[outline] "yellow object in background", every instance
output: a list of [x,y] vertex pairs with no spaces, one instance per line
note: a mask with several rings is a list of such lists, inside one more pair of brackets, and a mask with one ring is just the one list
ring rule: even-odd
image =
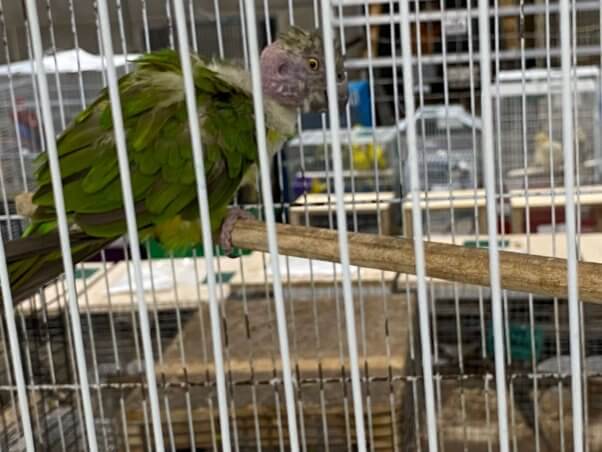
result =
[[[368,143],[370,144],[353,144],[351,146],[354,169],[357,170],[369,170],[374,168],[375,160],[378,168],[383,170],[386,166],[386,162],[383,147],[379,144]],[[352,143],[355,141],[353,138],[366,133],[371,134],[370,130],[360,126],[355,126],[353,131]]]
[[324,182],[318,179],[314,178],[311,182],[310,189],[310,193],[321,193],[325,192],[327,188],[327,184]]

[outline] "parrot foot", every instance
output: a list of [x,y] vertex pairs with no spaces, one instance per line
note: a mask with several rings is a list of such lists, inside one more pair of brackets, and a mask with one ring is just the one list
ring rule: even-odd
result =
[[237,221],[241,219],[256,219],[253,215],[242,209],[236,207],[234,208],[230,208],[225,218],[222,223],[220,233],[220,244],[225,255],[231,258],[234,258],[232,242],[232,231]]
[[15,196],[15,202],[17,213],[18,214],[28,218],[31,218],[35,212],[36,208],[32,201],[33,193],[29,192],[23,192]]

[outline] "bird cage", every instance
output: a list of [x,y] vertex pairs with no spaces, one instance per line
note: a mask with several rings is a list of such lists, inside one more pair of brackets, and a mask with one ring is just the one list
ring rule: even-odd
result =
[[[340,129],[340,140],[344,147],[343,160],[345,175],[345,189],[349,193],[353,188],[356,192],[391,191],[399,181],[394,179],[394,168],[398,158],[397,138],[398,134],[395,127],[378,127],[372,128],[358,126],[348,129]],[[303,132],[287,143],[283,156],[286,174],[290,181],[289,191],[291,198],[295,199],[304,193],[325,193],[333,188],[333,166],[330,148],[332,138],[330,133],[321,129],[310,129]]]
[[[26,187],[31,187],[33,182],[33,160],[44,148],[43,124],[40,119],[40,104],[35,79],[34,67],[29,59],[0,66],[0,144],[1,168],[8,199],[12,200],[16,194],[26,191]],[[45,68],[49,73],[49,94],[51,101],[51,109],[55,130],[61,131],[87,104],[95,98],[104,86],[102,67],[106,64],[101,56],[91,54],[81,49],[57,51],[55,55],[47,55],[43,61]],[[118,54],[115,60],[119,74],[123,74],[126,58]],[[137,55],[131,55],[133,60]]]
[[[33,87],[31,78],[27,79],[13,80],[12,85],[15,92],[20,94],[15,99],[15,103],[18,110],[16,114],[18,122],[15,124],[8,80],[6,78],[1,82],[0,95],[0,148],[2,179],[8,198],[12,200],[16,194],[25,191],[25,187],[33,182],[33,172],[32,161],[35,155],[41,151],[42,138],[41,129],[37,123],[34,98]],[[19,152],[19,144],[21,144],[22,152]]]
[[[245,48],[241,44],[244,38],[243,33],[242,18],[238,13],[232,14],[229,10],[233,5],[227,5],[225,11],[219,16],[205,15],[196,18],[194,25],[194,35],[202,38],[196,39],[197,54],[207,57],[219,57],[220,49],[234,61],[244,61]],[[141,38],[145,39],[148,32],[149,44],[151,49],[169,48],[172,42],[177,45],[177,35],[174,31],[172,23],[159,23],[155,25],[151,24],[147,31],[143,26],[139,30]],[[257,19],[259,33],[258,37],[260,48],[266,45],[268,37],[267,29],[276,30],[276,22],[274,16],[267,16]],[[221,36],[215,32],[218,26],[218,18]]]
[[[551,187],[551,177],[558,184],[563,184],[562,129],[562,119],[561,72],[556,69],[532,69],[524,71],[516,70],[500,72],[493,88],[496,141],[501,156],[500,169],[505,187],[510,190],[525,188],[526,182],[530,188]],[[571,72],[571,84],[574,101],[574,118],[576,170],[581,184],[599,184],[602,158],[600,143],[600,73],[597,67],[581,66]]]
[[[417,156],[418,160],[420,184],[420,191],[456,189],[465,189],[482,186],[481,153],[481,124],[479,118],[472,116],[461,105],[426,106],[416,111]],[[403,140],[402,144],[403,166],[403,186],[407,188],[409,184],[409,169],[407,157],[409,152]],[[405,137],[406,125],[405,120],[399,123],[400,133]]]
[[[422,204],[423,226],[433,233],[448,233],[454,230],[474,233],[477,222],[481,224],[481,230],[484,230],[483,216],[484,194],[482,190],[474,191],[482,186],[481,127],[480,120],[467,112],[461,105],[451,105],[447,108],[443,106],[428,106],[416,111],[416,147]],[[404,143],[403,150],[403,175],[399,195],[404,199],[402,203],[403,227],[406,235],[411,236],[411,204],[407,191],[410,179],[407,155],[408,151]],[[405,137],[406,121],[399,123],[400,132]],[[479,220],[475,221],[475,208],[481,214]]]
[[[358,126],[351,129],[341,129],[340,137],[343,148],[344,184],[347,193],[345,201],[349,226],[358,223],[358,231],[392,233],[396,230],[394,194],[400,183],[398,177],[399,171],[394,168],[398,165],[398,134],[395,127],[380,127],[370,128]],[[283,168],[289,185],[287,193],[292,204],[289,210],[290,222],[296,224],[305,224],[305,214],[310,215],[309,224],[316,226],[326,227],[333,222],[331,198],[334,188],[334,177],[332,157],[330,149],[332,135],[320,129],[305,130],[288,143],[283,154]]]
[[[505,147],[521,133],[496,127],[502,105],[491,105],[499,67],[516,67],[520,44],[527,42],[527,65],[562,61],[564,81],[582,56],[601,58],[599,40],[579,49],[584,33],[598,38],[599,2],[569,2],[490,6],[487,0],[450,7],[432,2],[401,2],[387,11],[382,0],[335,0],[331,2],[199,2],[146,0],[134,2],[39,2],[0,2],[1,57],[23,60],[0,69],[0,151],[15,156],[14,168],[7,163],[0,179],[0,290],[0,450],[80,451],[216,450],[231,451],[494,451],[581,452],[602,450],[600,381],[602,341],[602,197],[585,185],[588,168],[596,168],[596,143],[576,175],[553,172],[546,178],[566,207],[547,233],[520,229],[535,207],[549,209],[545,195],[524,205],[504,167]],[[48,190],[39,195],[47,202],[26,238],[13,224],[12,194],[34,188],[30,167],[21,163],[41,151],[63,171],[64,205]],[[117,83],[126,62],[114,50],[137,53],[172,48],[147,59],[152,82],[135,77],[136,93]],[[41,136],[59,136],[67,123],[107,85],[113,107],[72,126],[72,149]],[[577,129],[587,122],[576,113],[590,99],[576,89],[571,103],[549,103],[555,115],[548,147],[562,139],[559,118],[569,118]],[[359,80],[360,127],[338,121],[334,108],[349,80]],[[218,215],[235,206],[253,213],[254,218],[227,217],[235,254],[224,257],[224,221]],[[314,107],[320,127],[309,131],[286,95],[303,85],[294,107]],[[117,70],[80,51],[43,51],[79,41],[77,45],[108,56]],[[544,12],[553,14],[555,49],[531,48],[544,42]],[[372,115],[368,105],[391,104],[394,127],[382,127],[384,114]],[[575,229],[576,219],[588,205],[598,230]],[[191,50],[229,62],[207,68],[205,59],[175,60]],[[257,75],[286,77],[294,67],[292,83],[265,87]],[[566,49],[570,47],[569,8],[577,23],[576,61]],[[282,31],[293,31],[269,52],[266,65],[259,52]],[[511,211],[513,230],[487,222],[507,209]],[[572,87],[556,80],[554,90],[542,83],[541,92],[569,96]],[[93,65],[60,66],[67,53]],[[243,184],[241,168],[249,162],[248,173],[260,184]],[[389,67],[392,80],[379,80],[374,71]],[[525,175],[531,177],[535,155],[528,155]],[[291,25],[316,29],[316,35],[290,29]],[[344,42],[344,52],[330,46],[337,36]],[[183,247],[160,247],[183,237]],[[279,154],[272,148],[292,135]],[[274,71],[272,56],[284,58]],[[387,34],[391,47],[377,45]],[[595,83],[585,77],[575,87]],[[42,65],[32,72],[32,59]]]

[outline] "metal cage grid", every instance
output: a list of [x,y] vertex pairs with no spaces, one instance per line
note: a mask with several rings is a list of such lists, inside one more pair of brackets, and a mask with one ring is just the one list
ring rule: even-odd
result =
[[[193,1],[27,1],[22,6],[0,0],[3,69],[0,76],[0,186],[3,198],[0,256],[3,320],[0,324],[0,448],[8,450],[345,450],[551,450],[597,451],[597,422],[600,334],[598,305],[579,302],[577,261],[600,261],[600,234],[587,232],[582,221],[589,206],[579,196],[587,185],[596,196],[600,167],[600,4],[586,1],[545,3],[397,1],[267,2],[215,0],[205,6]],[[215,254],[210,229],[199,123],[190,121],[204,243],[180,256],[165,256],[151,242],[139,245],[120,108],[112,110],[128,228],[127,239],[113,244],[127,259],[113,263],[104,252],[95,262],[72,263],[60,183],[54,182],[65,275],[25,303],[12,305],[5,256],[5,242],[21,234],[24,221],[14,212],[13,195],[32,188],[31,153],[48,152],[54,176],[59,170],[54,136],[106,85],[114,105],[120,104],[116,81],[124,69],[119,58],[164,46],[242,61],[252,76],[260,168],[251,206],[266,223],[269,253],[252,252],[232,261]],[[330,104],[317,129],[300,131],[272,163],[267,155],[258,51],[291,23],[323,31]],[[556,299],[501,289],[499,253],[506,249],[567,258],[568,299]],[[425,240],[488,248],[490,285],[486,288],[436,280],[426,275]],[[414,240],[415,276],[350,266],[348,232],[365,231],[381,235],[407,234]],[[340,264],[280,255],[276,222],[337,227]],[[369,82],[371,126],[355,130],[350,110],[337,109],[333,36],[343,37],[348,76]],[[42,64],[45,57],[58,55],[65,45],[85,48],[103,59],[100,71],[60,73]],[[561,146],[559,166],[533,172],[535,134],[542,128]],[[189,118],[197,117],[191,68],[182,64]],[[18,59],[38,67],[26,75],[10,72]],[[544,233],[532,225],[539,208],[549,227]],[[515,214],[525,215],[523,231],[509,229]],[[324,196],[313,205],[313,189]],[[561,204],[555,190],[567,195]]]

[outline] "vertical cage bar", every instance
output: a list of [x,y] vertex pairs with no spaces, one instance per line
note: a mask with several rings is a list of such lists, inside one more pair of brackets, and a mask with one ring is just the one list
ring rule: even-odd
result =
[[406,113],[408,161],[410,169],[410,189],[412,197],[412,218],[416,265],[416,278],[418,301],[421,345],[422,363],[424,382],[424,391],[426,407],[427,432],[429,451],[434,452],[438,451],[437,430],[433,378],[431,337],[428,302],[426,287],[425,262],[422,225],[422,214],[419,196],[420,188],[417,155],[417,147],[415,117],[415,105],[413,87],[413,69],[409,17],[409,0],[400,0],[402,54],[405,114]]
[[336,215],[341,269],[343,278],[343,296],[349,354],[357,446],[359,452],[366,451],[366,441],[360,376],[353,300],[347,231],[347,221],[344,203],[344,191],[338,102],[337,94],[334,46],[334,34],[332,28],[332,12],[330,2],[322,1],[321,6],[327,82],[328,107],[331,136],[331,146],[334,175],[334,183],[336,202]]
[[260,67],[255,6],[254,0],[245,0],[245,13],[249,51],[252,86],[260,172],[261,186],[269,248],[271,258],[275,307],[283,376],[286,407],[287,411],[290,449],[294,452],[299,451],[299,441],[296,414],[296,407],[293,388],[292,373],[289,350],[286,317],[284,305],[275,222],[275,217],[269,170],[270,163],[267,150],[266,135]]
[[36,63],[36,74],[40,97],[41,108],[53,189],[64,269],[67,282],[69,311],[71,320],[76,360],[84,413],[86,432],[89,450],[93,452],[97,451],[97,445],[92,406],[87,371],[86,361],[75,287],[74,270],[69,240],[69,233],[63,195],[57,149],[55,139],[55,134],[49,94],[48,83],[43,65],[43,51],[41,34],[36,3],[34,0],[27,0],[26,5],[27,16],[30,26],[31,43],[34,59]]
[[136,223],[135,213],[125,135],[117,77],[113,56],[113,49],[108,8],[106,0],[99,0],[97,6],[100,32],[102,44],[107,65],[107,78],[110,101],[112,106],[111,110],[114,127],[118,161],[126,217],[127,233],[129,239],[136,289],[136,299],[138,306],[141,333],[152,420],[156,451],[160,452],[164,450],[163,438],[157,387],[149,321],[145,300],[142,273],[138,233]]
[[481,81],[482,141],[485,188],[486,192],[489,262],[489,267],[491,282],[491,294],[494,346],[499,438],[500,452],[509,452],[508,422],[506,386],[503,319],[501,299],[501,287],[499,265],[499,251],[497,237],[497,224],[494,156],[493,123],[491,95],[491,65],[489,21],[489,4],[487,0],[478,0]]
[[574,188],[575,180],[574,170],[575,166],[573,151],[574,144],[571,72],[575,78],[576,74],[571,67],[571,38],[569,0],[560,0],[559,8],[561,63],[562,85],[562,127],[564,167],[565,211],[567,258],[568,297],[570,342],[571,388],[572,392],[573,443],[575,452],[580,452],[584,451],[583,428],[583,404],[580,343],[581,331],[577,279],[576,229],[575,194]]
[[211,323],[212,339],[218,395],[218,406],[222,445],[223,451],[229,451],[231,446],[224,365],[222,347],[222,335],[220,325],[220,316],[216,291],[216,277],[213,262],[213,249],[206,182],[200,130],[197,111],[195,90],[191,67],[187,28],[183,0],[177,0],[173,2],[176,22],[176,29],[180,51],[180,56],[185,87],[186,100],[194,158],[198,197],[200,206],[203,241],[203,248],[206,259],[207,282],[209,290],[209,300]]
[[[0,280],[3,303],[3,315],[6,321],[9,339],[10,351],[12,365],[17,391],[21,421],[27,451],[35,451],[34,446],[33,435],[27,395],[20,350],[16,324],[14,306],[11,293],[4,246],[4,240],[0,232]],[[7,366],[7,372],[11,372]]]

